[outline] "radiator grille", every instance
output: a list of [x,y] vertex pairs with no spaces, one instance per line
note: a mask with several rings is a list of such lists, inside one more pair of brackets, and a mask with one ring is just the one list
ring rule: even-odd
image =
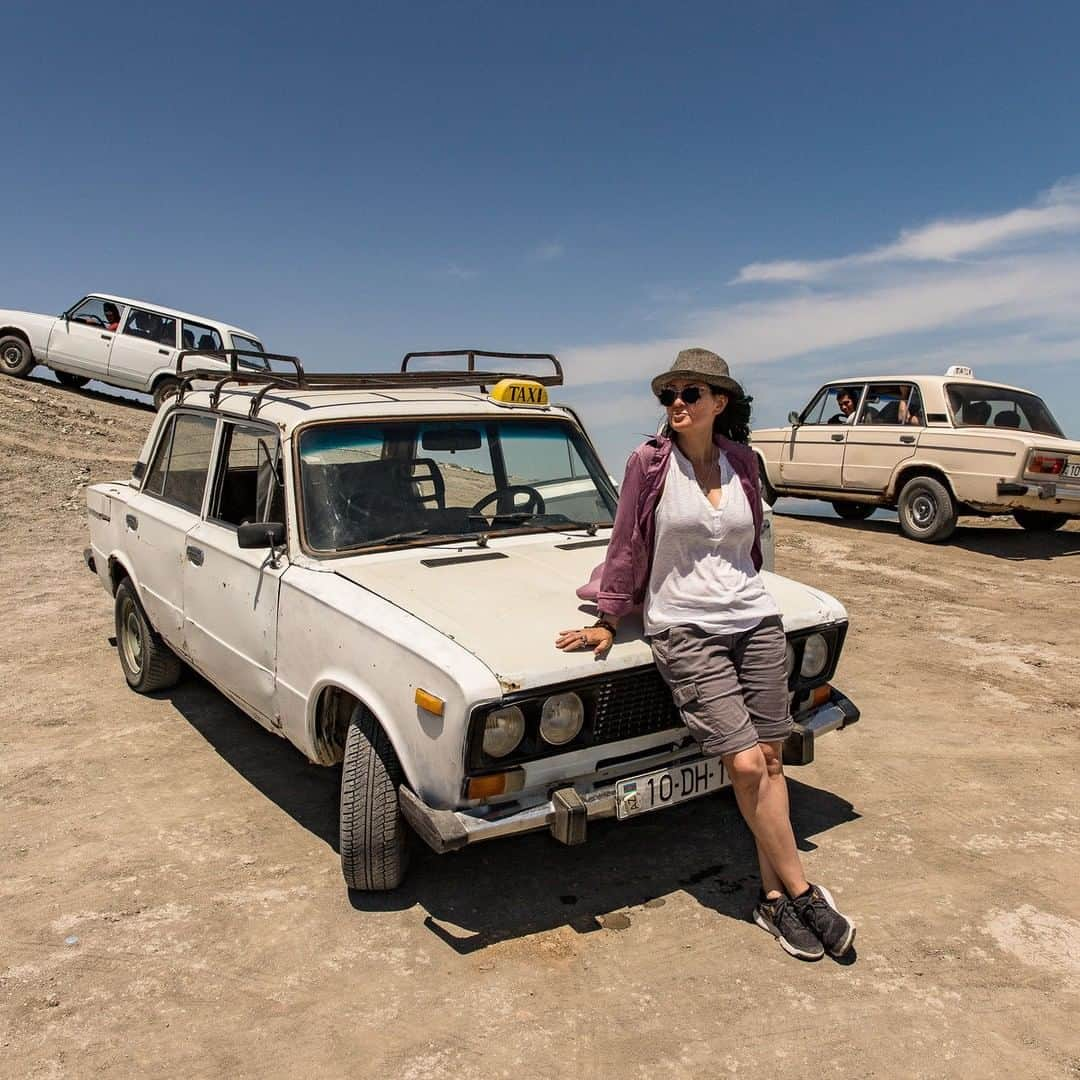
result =
[[632,738],[683,726],[668,687],[654,667],[603,683],[595,691],[593,707],[593,733],[595,742],[603,743]]

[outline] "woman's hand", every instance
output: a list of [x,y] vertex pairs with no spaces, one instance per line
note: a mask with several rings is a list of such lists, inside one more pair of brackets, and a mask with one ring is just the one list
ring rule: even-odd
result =
[[615,637],[608,628],[601,626],[592,627],[561,631],[556,639],[556,647],[563,651],[577,651],[590,648],[598,658],[603,658],[611,648]]

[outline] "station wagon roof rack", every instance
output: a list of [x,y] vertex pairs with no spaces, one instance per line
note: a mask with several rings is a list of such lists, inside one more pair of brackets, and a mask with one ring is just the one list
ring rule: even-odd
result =
[[[484,388],[503,379],[526,379],[548,386],[563,385],[562,365],[553,354],[495,352],[477,349],[410,352],[404,356],[399,371],[382,373],[366,372],[344,373],[306,372],[299,357],[288,355],[237,349],[218,350],[183,350],[176,357],[176,373],[180,383],[178,397],[179,402],[196,381],[210,381],[215,384],[211,391],[211,407],[216,409],[223,389],[230,383],[240,386],[260,386],[250,402],[249,417],[256,416],[266,394],[273,390],[325,390],[472,387]],[[477,357],[488,359],[550,361],[554,370],[552,374],[537,374],[476,368]],[[466,356],[466,369],[408,370],[411,360]],[[190,357],[229,362],[228,374],[219,369],[185,368],[184,363]],[[281,371],[271,369],[270,362],[290,365],[293,370]],[[261,361],[264,367],[256,367],[251,361]]]

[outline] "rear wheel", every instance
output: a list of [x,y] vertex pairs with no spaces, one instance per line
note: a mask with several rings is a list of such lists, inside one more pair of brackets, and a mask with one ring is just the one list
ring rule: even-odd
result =
[[156,382],[153,389],[153,400],[155,409],[159,410],[172,398],[177,395],[179,388],[179,384],[176,379],[169,377],[163,377]]
[[90,381],[88,377],[78,375],[62,371],[55,371],[55,376],[60,385],[70,388],[77,389],[84,387]]
[[762,459],[758,457],[759,474],[762,499],[770,506],[773,506],[778,498],[778,494],[769,481],[767,474],[766,467]]
[[153,629],[140,604],[130,580],[124,580],[118,588],[115,599],[115,617],[117,648],[124,675],[130,687],[140,693],[147,693],[171,687],[177,683],[182,672],[181,661],[165,644]]
[[832,505],[837,515],[846,520],[866,520],[877,508],[872,505],[868,505],[850,502],[834,501]]
[[1013,516],[1017,523],[1025,530],[1035,532],[1051,532],[1060,528],[1070,520],[1070,515],[1043,511],[1038,511],[1023,509],[1016,509]]
[[940,542],[948,538],[956,528],[957,508],[949,490],[937,479],[927,476],[916,476],[905,483],[898,500],[898,513],[901,530],[908,538],[929,543]]
[[15,335],[11,335],[0,338],[0,371],[8,375],[16,377],[25,377],[35,367],[36,363],[31,349],[27,341]]
[[398,806],[398,790],[405,776],[393,747],[379,723],[363,705],[357,703],[351,715],[346,741],[342,771],[340,806],[340,851],[343,874],[349,888],[366,891],[384,891],[396,888],[402,882],[408,863],[410,833]]

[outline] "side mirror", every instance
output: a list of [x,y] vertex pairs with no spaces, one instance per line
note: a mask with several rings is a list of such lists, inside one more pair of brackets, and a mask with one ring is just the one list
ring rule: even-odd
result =
[[283,546],[285,541],[285,524],[277,522],[251,523],[239,525],[237,532],[238,547],[245,549],[277,548]]
[[138,460],[133,464],[132,471],[132,478],[138,480],[142,479],[146,472],[147,466],[145,461]]
[[788,423],[794,427],[800,426],[802,422],[800,414],[794,410],[788,413]]

